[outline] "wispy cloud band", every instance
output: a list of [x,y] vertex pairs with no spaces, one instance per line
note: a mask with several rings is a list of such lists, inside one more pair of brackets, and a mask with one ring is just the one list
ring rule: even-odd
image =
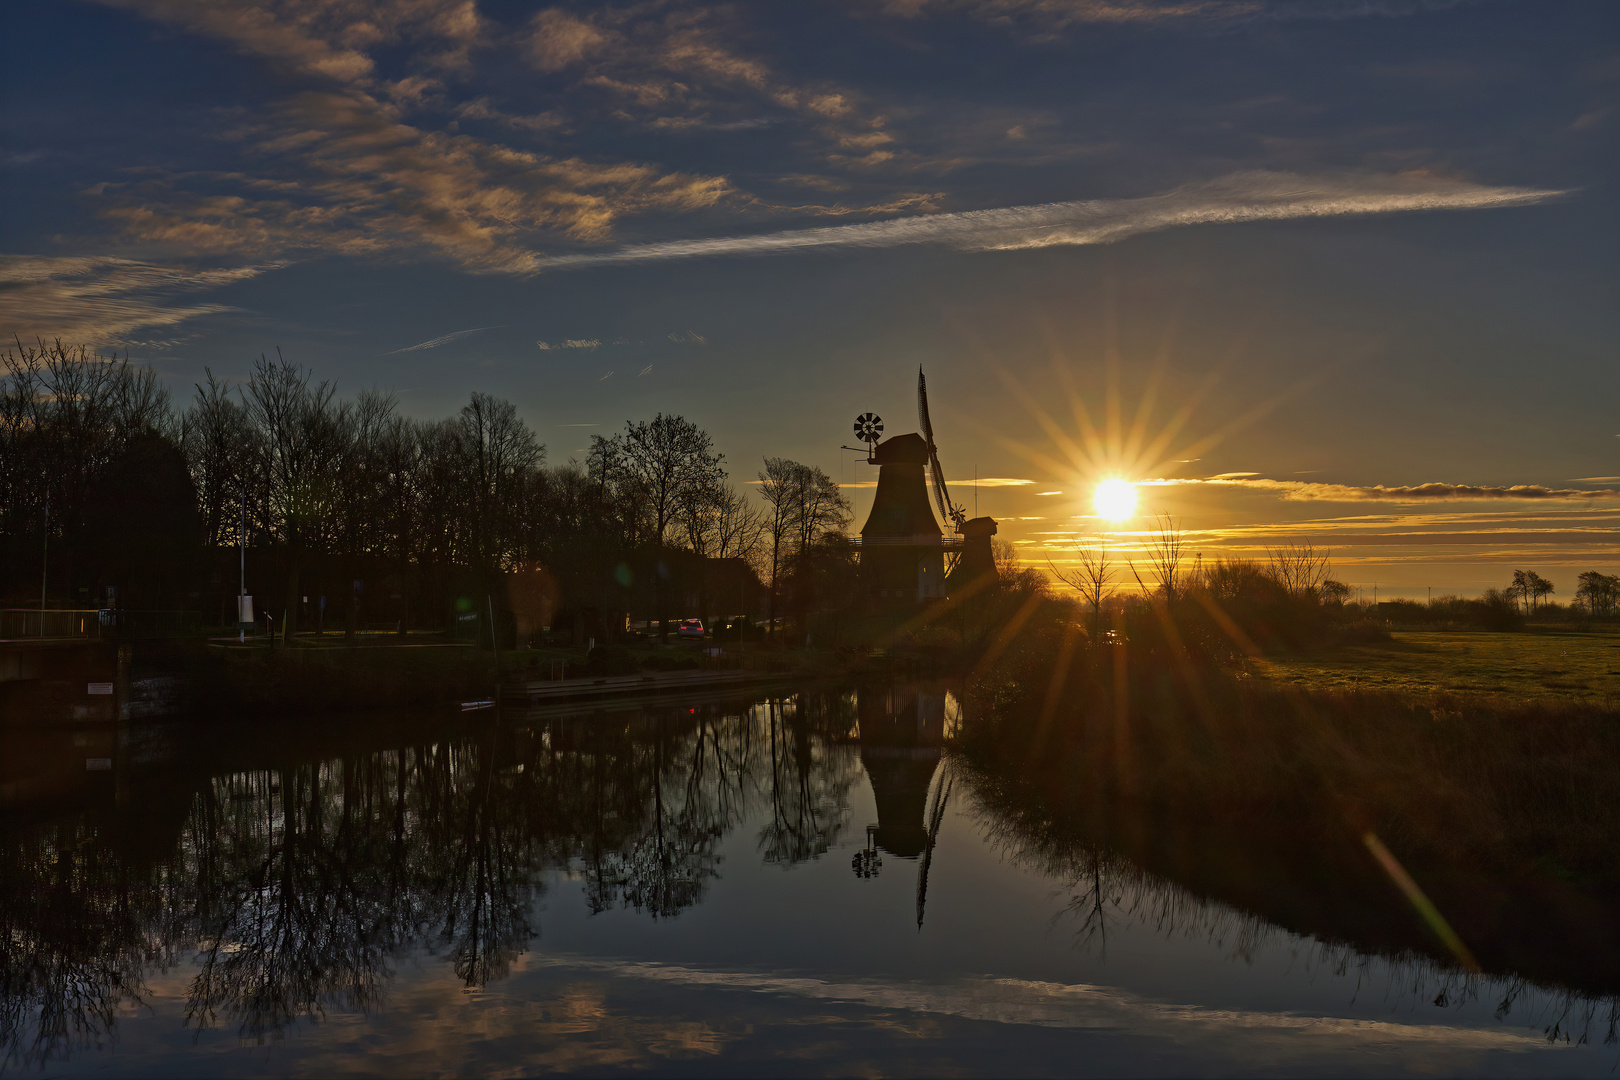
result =
[[1438,483],[1404,486],[1369,485],[1364,486],[1276,480],[1264,478],[1215,477],[1203,479],[1158,479],[1141,482],[1152,486],[1222,486],[1279,493],[1284,499],[1293,501],[1352,502],[1377,501],[1395,502],[1519,500],[1530,501],[1573,501],[1620,500],[1620,489],[1563,489],[1534,485],[1488,486]]
[[629,246],[614,251],[561,255],[541,260],[541,270],[619,263],[730,255],[760,255],[820,248],[878,248],[920,244],[940,244],[968,250],[1006,250],[1107,243],[1135,235],[1179,226],[1420,211],[1482,209],[1529,205],[1567,194],[1556,190],[1491,186],[1421,174],[1328,177],[1253,171],[1237,173],[1146,198],[1077,201],[937,214],[754,235],[663,242]]
[[485,326],[455,332],[404,348],[392,351],[382,355],[395,355],[401,353],[426,350],[438,347],[485,330],[499,328],[495,326]]
[[157,263],[103,256],[0,255],[0,336],[60,336],[71,341],[97,345],[124,344],[135,331],[151,328],[168,328],[198,317],[234,311],[230,306],[215,302],[188,301],[181,298],[191,293],[212,290],[255,277],[272,266],[209,268],[180,263]]

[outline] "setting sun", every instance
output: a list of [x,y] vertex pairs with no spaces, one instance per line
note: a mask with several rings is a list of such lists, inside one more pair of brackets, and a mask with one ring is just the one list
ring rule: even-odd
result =
[[1094,494],[1094,506],[1098,515],[1111,521],[1122,521],[1134,515],[1137,503],[1137,494],[1134,485],[1124,480],[1116,478],[1105,480],[1098,484]]

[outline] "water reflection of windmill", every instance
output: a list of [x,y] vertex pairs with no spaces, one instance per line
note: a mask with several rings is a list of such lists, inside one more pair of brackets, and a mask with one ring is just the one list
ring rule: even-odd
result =
[[[919,433],[907,433],[882,440],[883,422],[875,413],[862,413],[853,424],[857,439],[867,444],[868,462],[881,468],[872,509],[861,531],[861,575],[868,596],[878,608],[902,608],[941,599],[952,591],[995,574],[990,538],[997,532],[996,522],[988,516],[971,518],[952,500],[938,455],[929,410],[925,377],[919,367],[918,390]],[[947,539],[941,527],[941,521],[957,534]],[[946,555],[955,557],[947,578]]]
[[876,876],[862,873],[864,865],[881,865],[880,852],[905,860],[919,860],[917,896],[917,922],[921,925],[931,858],[951,789],[948,778],[936,784],[945,736],[946,699],[943,687],[925,683],[898,683],[859,689],[857,699],[862,763],[870,783],[879,821],[868,830],[868,852],[859,853],[852,864],[858,876]]

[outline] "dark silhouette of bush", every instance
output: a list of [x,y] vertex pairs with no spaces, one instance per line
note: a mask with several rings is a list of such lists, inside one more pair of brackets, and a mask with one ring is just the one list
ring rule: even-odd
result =
[[641,665],[630,649],[622,645],[600,645],[590,650],[583,673],[589,676],[604,677],[630,675],[635,674],[641,669]]
[[1523,624],[1523,616],[1514,600],[1502,590],[1487,590],[1479,600],[1471,602],[1473,617],[1477,624],[1487,630],[1504,631],[1519,630]]

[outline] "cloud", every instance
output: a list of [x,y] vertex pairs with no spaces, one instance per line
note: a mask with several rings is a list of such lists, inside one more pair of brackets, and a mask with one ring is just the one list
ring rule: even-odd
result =
[[1200,1044],[1226,1043],[1239,1037],[1250,1055],[1268,1037],[1274,1062],[1288,1046],[1303,1055],[1322,1053],[1324,1047],[1366,1049],[1370,1046],[1418,1047],[1426,1045],[1473,1049],[1528,1049],[1544,1044],[1536,1032],[1523,1029],[1504,1030],[1238,1009],[1220,1009],[1157,1001],[1112,986],[976,976],[931,982],[872,979],[834,982],[806,976],[694,968],[678,965],[553,954],[533,958],[534,967],[584,971],[595,976],[634,979],[697,990],[753,991],[782,997],[857,1004],[890,1011],[961,1017],[979,1022],[1059,1029],[1112,1029],[1161,1037],[1170,1030],[1179,1041]]
[[603,343],[598,339],[568,339],[555,343],[549,343],[542,340],[536,342],[537,348],[543,351],[570,349],[595,350]]
[[1181,226],[1438,210],[1487,209],[1540,203],[1566,193],[1561,191],[1490,186],[1420,174],[1309,177],[1288,173],[1250,171],[1144,198],[1076,201],[907,217],[881,221],[755,235],[641,244],[608,252],[561,255],[541,260],[541,269],[724,255],[755,255],[829,248],[877,248],[919,244],[938,244],[979,251],[1109,243],[1143,233]]
[[127,185],[103,185],[103,216],[119,225],[127,239],[193,254],[250,252],[260,257],[312,252],[367,256],[415,251],[445,255],[472,272],[531,273],[540,262],[533,245],[546,237],[602,241],[621,215],[660,211],[685,212],[712,206],[733,194],[725,178],[684,174],[632,162],[603,163],[531,153],[461,134],[424,130],[402,121],[397,109],[362,89],[347,88],[300,93],[237,133],[263,159],[261,172],[164,174]]
[[340,82],[358,82],[368,79],[376,70],[371,51],[401,44],[412,47],[437,67],[456,68],[466,64],[468,51],[479,42],[484,29],[474,0],[261,0],[250,3],[219,3],[215,0],[100,0],[108,6],[132,10],[153,19],[180,25],[188,31],[228,42],[242,52],[269,60],[283,71]]
[[394,355],[400,353],[432,349],[488,329],[499,328],[498,326],[490,326],[458,331],[405,348],[389,352],[381,355]]
[[1538,485],[1489,486],[1436,483],[1407,486],[1363,486],[1222,476],[1204,479],[1158,479],[1139,482],[1154,486],[1223,486],[1280,493],[1285,500],[1295,501],[1350,502],[1377,501],[1395,502],[1516,500],[1525,501],[1565,501],[1620,500],[1620,489],[1559,489]]
[[756,57],[742,55],[725,40],[735,28],[727,24],[729,12],[691,7],[678,9],[650,5],[629,9],[600,7],[580,15],[549,7],[532,17],[524,43],[525,59],[543,74],[571,79],[571,89],[609,103],[608,120],[641,125],[658,132],[758,129],[782,120],[794,120],[843,163],[880,163],[896,156],[886,117],[865,107],[854,90],[825,81],[809,82],[787,78]]
[[[266,0],[257,4],[224,5],[198,0],[108,0],[190,32],[212,37],[263,59],[296,90],[225,134],[254,158],[251,171],[156,173],[136,182],[96,185],[102,212],[130,241],[190,256],[228,253],[264,259],[302,253],[371,256],[419,251],[441,254],[474,271],[532,273],[536,244],[547,240],[602,241],[624,215],[702,210],[735,195],[725,177],[691,175],[641,163],[538,153],[460,132],[455,122],[436,130],[410,115],[445,98],[444,72],[467,69],[468,51],[484,43],[485,28],[471,0],[398,0],[378,4],[344,0]],[[468,117],[500,118],[520,131],[562,126],[556,116],[504,117],[483,98],[462,106]],[[391,80],[377,76],[373,52],[402,49],[410,74]]]
[[1021,20],[1057,29],[1073,23],[1182,23],[1193,21],[1346,19],[1372,16],[1397,17],[1474,2],[1470,0],[879,0],[879,4],[888,14],[911,17],[929,14],[959,13],[993,23],[1004,24]]
[[928,13],[960,13],[995,22],[1021,17],[1057,26],[1078,22],[1128,23],[1194,19],[1216,19],[1256,15],[1265,8],[1258,0],[882,0],[882,7],[890,14],[913,17]]
[[218,288],[254,277],[273,266],[210,268],[189,264],[148,262],[108,257],[60,257],[0,254],[0,337],[60,337],[70,342],[97,345],[123,344],[133,332],[146,328],[169,327],[200,317],[238,310],[217,302],[186,301],[187,294]]

